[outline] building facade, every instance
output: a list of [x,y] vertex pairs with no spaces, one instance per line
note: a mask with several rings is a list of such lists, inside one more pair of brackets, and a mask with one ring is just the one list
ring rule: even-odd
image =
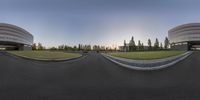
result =
[[0,49],[11,50],[32,50],[33,38],[33,37],[30,33],[23,29],[17,26],[9,24],[4,23],[0,23]]
[[200,48],[200,23],[188,23],[190,24],[186,24],[178,26],[168,31],[168,35],[170,43],[171,49],[176,50],[199,50]]

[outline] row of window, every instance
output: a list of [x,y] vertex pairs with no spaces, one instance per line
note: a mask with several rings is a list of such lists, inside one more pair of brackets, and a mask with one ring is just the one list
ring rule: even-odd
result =
[[171,46],[178,45],[187,45],[189,43],[185,42],[181,42],[183,43],[172,43]]
[[171,33],[170,32],[169,37],[173,38],[174,37],[184,36],[193,35],[199,35],[200,37],[200,30],[195,30],[193,31],[188,31],[177,33]]
[[0,26],[0,28],[7,29],[12,29],[16,31],[23,32],[23,33],[21,34],[26,35],[25,33],[29,33],[27,31],[19,27],[15,26]]
[[0,30],[9,31],[15,33],[16,33],[21,36],[25,36],[30,38],[33,37],[32,35],[24,30],[24,31],[16,29],[17,28],[4,27],[0,26]]
[[25,44],[30,44],[31,46],[32,42],[28,41],[29,40],[26,40],[16,37],[8,35],[0,35],[0,41],[8,41],[20,43]]
[[194,31],[186,32],[182,32],[178,34],[169,34],[169,38],[171,42],[179,42],[186,41],[199,40],[200,42],[200,30],[198,31]]
[[170,39],[170,41],[174,43],[186,41],[200,41],[200,37],[194,37],[196,36],[192,37],[178,37],[174,39]]
[[28,37],[14,33],[13,33],[9,31],[4,31],[0,30],[0,35],[10,36],[17,37],[21,39],[28,40],[26,41],[33,42],[33,38],[31,37],[32,38]]
[[175,28],[169,31],[171,33],[173,33],[176,32],[174,33],[179,32],[187,31],[194,30],[199,30],[200,28],[199,24],[198,26],[186,26],[188,27]]

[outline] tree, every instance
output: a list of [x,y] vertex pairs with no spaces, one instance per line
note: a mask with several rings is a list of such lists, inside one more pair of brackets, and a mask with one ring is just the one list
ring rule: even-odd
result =
[[101,51],[105,51],[105,49],[106,51],[105,46],[102,46],[100,47]]
[[152,50],[152,44],[150,39],[148,39],[148,50]]
[[156,39],[156,40],[154,44],[154,50],[158,50],[159,48],[159,42],[157,38]]
[[132,37],[130,42],[129,43],[129,51],[133,51],[136,50],[136,45],[135,44],[134,37]]
[[[127,52],[128,51],[127,48],[126,40],[124,40],[124,44],[123,51]],[[109,49],[108,48],[108,50],[109,50]]]
[[44,50],[46,48],[44,47],[43,47],[41,43],[38,43],[38,50]]
[[100,51],[100,46],[96,45],[94,45],[93,48],[94,51]]
[[60,50],[64,50],[66,45],[62,45],[58,46],[58,49]]
[[48,50],[57,50],[57,48],[56,47],[52,47]]
[[69,49],[70,48],[66,45],[64,45],[60,47],[60,49],[68,51]]
[[82,45],[80,43],[78,46],[78,51],[82,50]]
[[37,46],[35,42],[32,46],[32,50],[36,50],[37,48]]
[[169,40],[166,36],[165,40],[164,49],[168,49],[169,47],[169,43],[170,45]]
[[126,40],[124,40],[124,46],[126,46]]
[[144,50],[144,44],[142,42],[141,46],[141,50]]
[[142,45],[139,39],[138,44],[138,50],[141,50],[141,47]]
[[161,42],[160,44],[160,48],[162,51],[163,47],[163,44]]
[[91,51],[91,45],[84,45],[83,48],[84,51]]
[[78,51],[77,46],[75,46],[73,47],[74,51],[77,51],[77,49]]

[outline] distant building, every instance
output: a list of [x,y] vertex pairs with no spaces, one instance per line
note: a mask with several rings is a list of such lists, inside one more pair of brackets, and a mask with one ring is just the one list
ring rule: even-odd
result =
[[188,23],[190,24],[186,24],[178,26],[170,30],[169,30],[168,34],[170,43],[171,49],[176,50],[195,50],[200,49],[200,23]]
[[27,50],[32,50],[33,38],[33,37],[30,33],[23,29],[17,26],[9,24],[1,23],[0,24],[0,50]]
[[[140,50],[139,49],[138,45],[137,47],[136,45],[133,37],[132,37],[129,43],[126,43],[125,39],[124,41],[124,45],[123,46],[119,46],[119,51],[124,52],[128,52]],[[148,46],[144,46],[143,45],[142,50],[148,50]]]

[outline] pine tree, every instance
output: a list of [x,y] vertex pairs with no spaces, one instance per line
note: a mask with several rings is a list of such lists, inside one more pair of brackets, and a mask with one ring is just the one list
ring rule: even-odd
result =
[[129,43],[129,51],[133,51],[136,50],[136,45],[135,44],[134,37],[132,37],[130,42]]
[[159,48],[159,42],[157,38],[156,39],[156,40],[154,44],[154,50],[158,50]]
[[160,44],[160,48],[162,51],[163,47],[163,44],[161,42]]
[[141,43],[139,39],[138,44],[138,50],[141,50]]
[[148,50],[152,50],[152,44],[150,39],[148,39]]
[[168,49],[169,47],[169,43],[170,45],[169,40],[166,36],[165,40],[164,49]]
[[124,45],[126,48],[126,40],[124,40]]
[[82,50],[81,49],[81,44],[78,44],[78,51]]
[[37,48],[37,46],[35,42],[32,46],[32,50],[36,50]]
[[144,50],[144,44],[142,42],[141,46],[141,50]]
[[39,44],[38,42],[38,50],[42,50],[45,49],[40,42]]

